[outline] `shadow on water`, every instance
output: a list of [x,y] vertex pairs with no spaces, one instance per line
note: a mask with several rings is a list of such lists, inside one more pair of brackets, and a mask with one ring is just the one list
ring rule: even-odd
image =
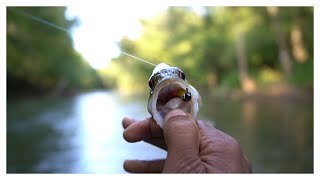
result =
[[[142,119],[149,116],[146,107],[147,97],[122,97],[118,93],[109,91],[96,91],[82,94],[78,96],[65,98],[40,98],[13,100],[7,101],[7,173],[126,173],[123,168],[123,160],[128,159],[157,159],[166,157],[166,152],[143,142],[131,144],[123,140],[122,135],[123,129],[121,123],[123,117],[127,116]],[[301,102],[285,100],[267,99],[240,101],[229,101],[206,98],[200,114],[200,118],[214,117],[214,121],[210,121],[218,128],[231,135],[237,139],[253,165],[253,172],[280,172],[284,173],[291,172],[313,172],[313,102]]]

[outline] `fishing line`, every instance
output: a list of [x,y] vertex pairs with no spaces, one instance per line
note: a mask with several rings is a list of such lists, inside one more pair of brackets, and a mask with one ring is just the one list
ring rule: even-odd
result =
[[144,60],[140,58],[127,53],[122,51],[119,52],[128,56],[137,59],[135,60],[139,60],[143,62],[147,63],[151,65],[156,66],[156,64],[154,64],[145,60]]
[[[68,33],[72,34],[73,33],[69,30],[53,23],[46,20],[33,15],[20,10],[14,9],[8,9],[20,15],[30,19],[46,25],[52,28],[54,28],[65,32]],[[148,61],[135,56],[120,50],[119,51],[119,52],[127,56],[131,57],[135,59],[151,65],[156,66],[156,64],[154,64]]]
[[[18,14],[33,20],[41,23],[53,28],[66,32],[71,34],[71,31],[67,29],[57,25],[48,21],[35,16],[20,10],[12,9],[12,11],[16,12]],[[9,10],[11,10],[10,8]]]

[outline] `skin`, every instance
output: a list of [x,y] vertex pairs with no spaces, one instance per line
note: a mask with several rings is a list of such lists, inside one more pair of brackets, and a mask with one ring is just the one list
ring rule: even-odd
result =
[[221,131],[204,123],[200,120],[194,120],[192,116],[180,110],[176,109],[168,113],[165,118],[163,129],[160,128],[152,118],[148,118],[142,121],[137,121],[130,118],[124,118],[122,123],[124,128],[123,136],[126,141],[132,142],[144,141],[168,151],[166,159],[148,161],[138,160],[126,160],[124,163],[124,169],[129,172],[136,173],[221,173],[251,173],[252,169],[251,164],[242,151],[240,145],[235,139]]

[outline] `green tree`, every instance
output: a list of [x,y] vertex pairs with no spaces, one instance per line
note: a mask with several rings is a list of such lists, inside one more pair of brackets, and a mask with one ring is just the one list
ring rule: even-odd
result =
[[[76,20],[66,20],[64,15],[65,11],[65,7],[8,7],[7,22],[7,73],[9,88],[14,84],[18,84],[22,82],[44,92],[53,91],[59,93],[64,91],[73,89],[93,87],[99,84],[98,76],[95,72],[81,57],[73,48],[72,41],[69,34],[33,20],[27,15],[31,15],[53,23],[65,28],[69,29],[76,24]],[[28,91],[27,87],[24,91]],[[11,88],[17,88],[15,86]]]
[[[164,12],[146,20],[142,20],[143,32],[140,38],[136,40],[124,38],[119,44],[122,50],[157,64],[163,62],[181,68],[185,73],[189,82],[199,89],[215,92],[214,88],[221,87],[230,89],[241,88],[247,92],[268,84],[290,82],[298,86],[303,82],[310,85],[313,81],[312,70],[313,37],[313,33],[307,33],[313,31],[313,10],[309,7],[281,7],[276,19],[272,18],[265,7],[205,7],[205,14],[197,14],[189,7],[170,7]],[[123,89],[147,89],[147,82],[153,67],[134,60],[122,54],[118,59],[112,62],[117,69],[121,69],[121,73],[109,73],[109,77],[117,79],[115,83]],[[284,67],[283,61],[279,59],[279,52],[285,51],[289,58],[297,48],[311,59],[309,63],[299,64],[294,63],[292,68]],[[298,34],[296,39],[290,39],[291,34]],[[281,26],[281,31],[275,30],[277,26]]]

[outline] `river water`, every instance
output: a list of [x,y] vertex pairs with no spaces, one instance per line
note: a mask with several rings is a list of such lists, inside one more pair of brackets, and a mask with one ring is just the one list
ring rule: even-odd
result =
[[[165,151],[143,142],[133,143],[127,143],[122,137],[123,128],[121,123],[123,117],[128,116],[141,120],[149,116],[146,107],[147,97],[125,97],[114,91],[94,91],[72,97],[54,98],[53,97],[9,99],[7,103],[7,173],[106,173],[117,174],[126,173],[122,166],[125,159],[158,159],[167,157]],[[239,101],[220,100],[209,98],[204,98],[202,107],[199,117],[204,120],[236,138],[240,143],[244,151],[253,164],[253,171],[257,173],[313,173],[313,101],[282,100],[276,99],[266,99]]]

